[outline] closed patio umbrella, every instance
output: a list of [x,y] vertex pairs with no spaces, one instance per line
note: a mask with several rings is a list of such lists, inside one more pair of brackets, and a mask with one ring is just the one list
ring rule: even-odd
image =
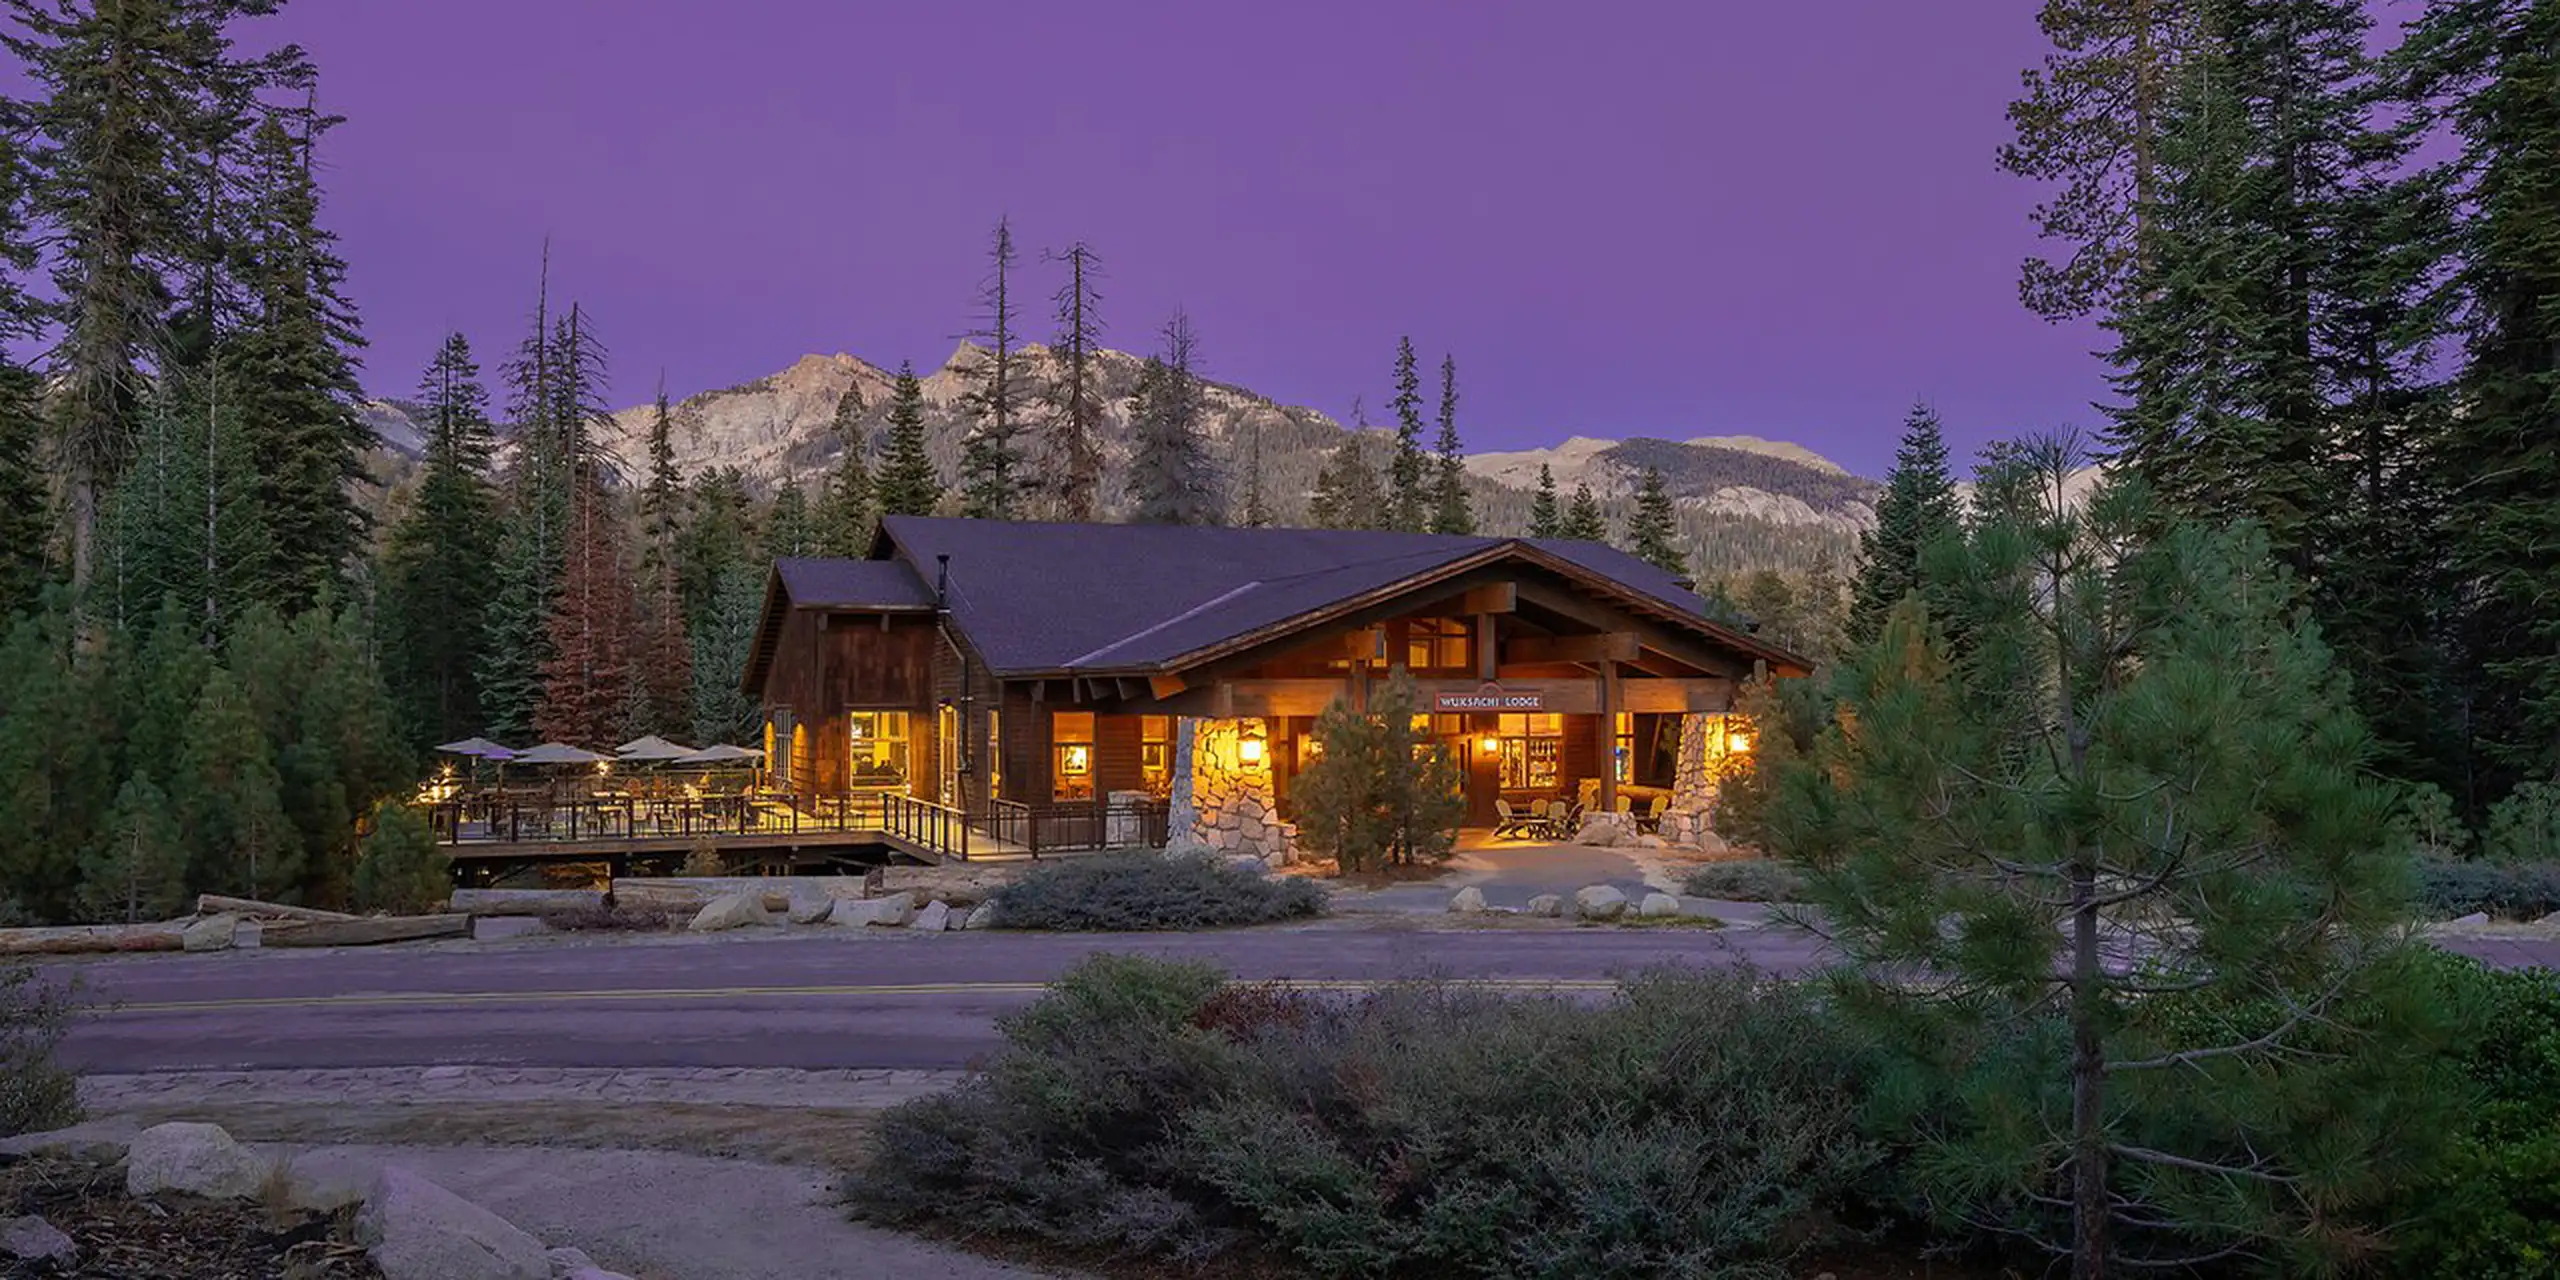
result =
[[625,762],[659,762],[684,760],[694,754],[694,749],[651,734],[621,745],[617,750],[618,757]]

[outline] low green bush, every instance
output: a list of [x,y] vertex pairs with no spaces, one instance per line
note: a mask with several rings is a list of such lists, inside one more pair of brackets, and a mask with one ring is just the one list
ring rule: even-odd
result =
[[1212,1271],[1267,1252],[1321,1277],[1414,1275],[1765,1277],[1781,1275],[1788,1259],[1836,1238],[1838,1214],[1875,1167],[1878,1149],[1857,1132],[1868,1055],[1803,987],[1766,983],[1747,973],[1665,974],[1636,979],[1605,1004],[1513,996],[1432,983],[1400,984],[1358,999],[1228,983],[1201,966],[1097,956],[1003,1028],[1009,1044],[971,1084],[889,1112],[869,1164],[843,1184],[855,1215],[884,1224],[1010,1235],[1097,1253],[1165,1259]]
[[1322,887],[1305,878],[1268,876],[1212,858],[1137,854],[1081,858],[1043,865],[995,894],[996,922],[1002,928],[1080,931],[1155,931],[1250,925],[1323,915],[1328,901]]
[[1683,889],[1690,896],[1749,902],[1790,903],[1800,901],[1805,888],[1804,878],[1790,866],[1776,860],[1754,859],[1710,863],[1693,868],[1685,878]]
[[0,1137],[63,1127],[79,1119],[75,1075],[57,1062],[56,1053],[78,1003],[75,992],[59,983],[43,979],[32,966],[16,965],[0,968]]
[[2428,911],[2439,918],[2452,918],[2481,912],[2513,919],[2537,919],[2560,910],[2560,862],[2516,863],[2422,859],[2418,862],[2420,901]]
[[2460,1010],[2472,1032],[2459,1059],[2472,1093],[2466,1126],[2435,1173],[2408,1191],[2387,1229],[2394,1248],[2383,1269],[2392,1276],[2426,1280],[2544,1280],[2560,1273],[2560,1106],[2560,975],[2548,970],[2494,971],[2466,958],[2442,956],[2442,1000]]

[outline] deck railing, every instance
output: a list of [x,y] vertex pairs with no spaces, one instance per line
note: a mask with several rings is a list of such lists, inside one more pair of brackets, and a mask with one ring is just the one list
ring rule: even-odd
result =
[[1163,801],[1098,800],[1031,805],[1000,801],[975,818],[952,807],[897,792],[866,792],[825,796],[753,795],[658,798],[498,796],[461,797],[425,806],[436,841],[446,845],[602,844],[707,838],[879,833],[941,855],[959,857],[1163,846],[1167,835],[1168,809]]
[[1125,797],[1037,804],[997,801],[984,823],[989,834],[1005,844],[1021,848],[1036,858],[1045,853],[1164,847],[1169,826],[1169,805],[1161,800],[1133,800]]

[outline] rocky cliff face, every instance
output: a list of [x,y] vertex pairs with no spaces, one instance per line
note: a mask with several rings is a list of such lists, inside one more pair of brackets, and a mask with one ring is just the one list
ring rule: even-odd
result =
[[[1645,468],[1660,467],[1683,508],[1684,524],[1711,557],[1718,539],[1794,547],[1784,553],[1741,552],[1725,558],[1743,564],[1801,562],[1817,549],[1838,550],[1872,521],[1876,487],[1803,446],[1748,436],[1704,436],[1683,441],[1575,436],[1552,448],[1478,454],[1467,459],[1479,515],[1489,533],[1523,531],[1541,463],[1552,468],[1564,498],[1586,482],[1616,519],[1622,515]],[[860,391],[863,436],[875,449],[883,435],[895,372],[850,354],[810,355],[765,379],[690,395],[673,406],[676,463],[688,474],[734,465],[760,493],[785,484],[814,485],[832,467],[841,446],[830,428],[838,401],[849,388]],[[1349,430],[1315,409],[1283,405],[1233,384],[1210,382],[1205,425],[1213,456],[1227,468],[1231,505],[1243,508],[1248,458],[1258,443],[1265,502],[1284,522],[1301,517],[1323,462]],[[954,477],[968,422],[960,407],[969,372],[987,353],[964,342],[938,367],[920,374],[932,452],[948,478]],[[1129,401],[1144,360],[1107,350],[1098,358],[1110,507],[1124,501],[1116,487],[1129,453]],[[644,466],[651,408],[644,404],[615,414],[601,441],[633,476]],[[376,400],[365,411],[387,453],[416,457],[421,433],[403,404]],[[1059,366],[1046,347],[1020,349],[1027,386],[1041,385]],[[1383,464],[1389,447],[1386,434],[1373,430],[1361,438],[1372,463]]]

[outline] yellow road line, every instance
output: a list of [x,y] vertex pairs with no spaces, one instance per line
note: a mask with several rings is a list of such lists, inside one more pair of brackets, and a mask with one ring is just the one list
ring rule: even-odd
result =
[[[882,985],[844,985],[630,989],[379,993],[286,997],[247,997],[189,1001],[133,1002],[108,1006],[98,1011],[106,1015],[284,1008],[374,1008],[443,1005],[486,1005],[800,997],[841,997],[931,995],[1016,995],[1041,993],[1049,984],[1036,982],[949,982]],[[1471,989],[1520,992],[1614,990],[1619,984],[1615,979],[1481,979],[1448,981],[1446,985]],[[1302,991],[1364,991],[1390,984],[1392,980],[1339,979],[1335,980],[1282,980],[1275,985]]]

